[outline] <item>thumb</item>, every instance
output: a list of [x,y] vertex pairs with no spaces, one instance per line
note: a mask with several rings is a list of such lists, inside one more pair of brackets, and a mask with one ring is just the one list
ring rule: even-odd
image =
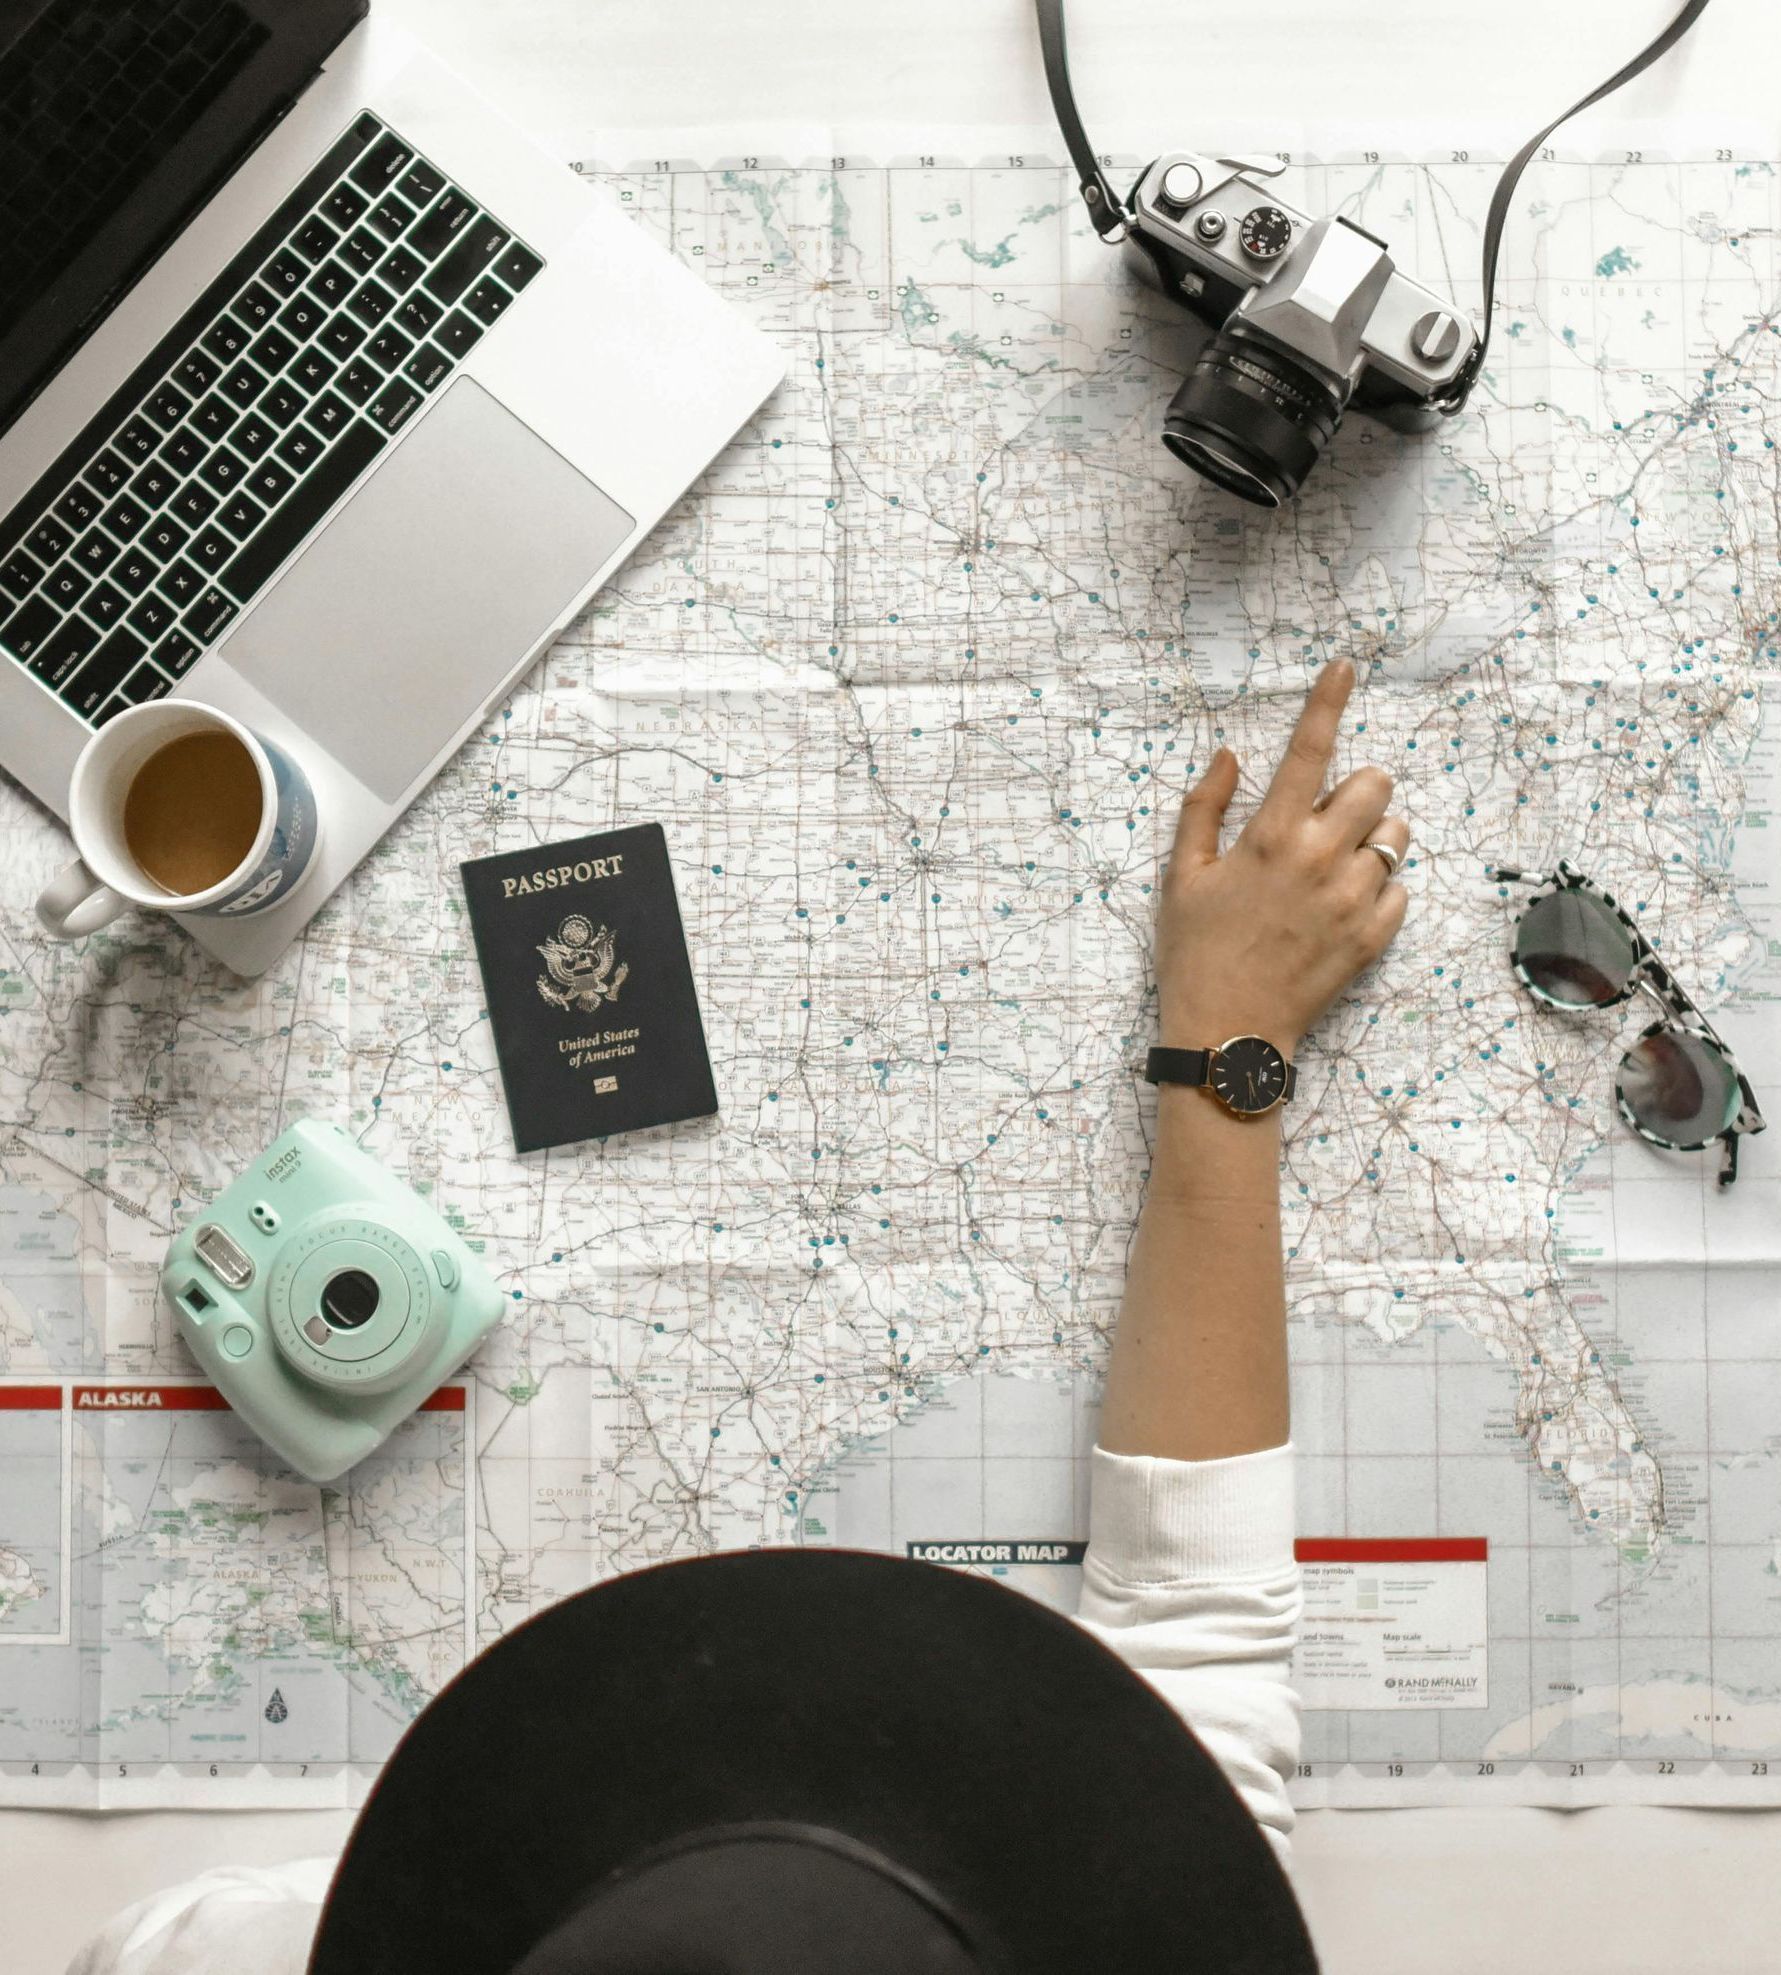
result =
[[1219,853],[1219,836],[1224,816],[1237,786],[1238,762],[1232,750],[1221,747],[1184,800],[1179,817],[1172,860],[1187,870],[1215,861]]

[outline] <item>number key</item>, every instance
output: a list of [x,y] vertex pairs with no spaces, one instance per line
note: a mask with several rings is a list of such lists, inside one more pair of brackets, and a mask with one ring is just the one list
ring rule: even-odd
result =
[[224,364],[233,360],[246,345],[249,339],[249,332],[231,317],[226,314],[208,331],[202,341],[203,347]]
[[119,433],[114,443],[125,456],[139,460],[146,459],[155,449],[162,435],[145,419],[139,416],[130,420]]
[[284,249],[271,260],[261,272],[261,280],[276,293],[290,294],[300,288],[307,277],[309,270],[305,262],[289,249]]
[[114,452],[107,450],[101,452],[85,470],[85,480],[108,498],[123,485],[128,476],[129,468]]
[[278,296],[256,281],[248,287],[232,306],[235,313],[253,330],[261,329],[271,320],[280,304]]
[[46,565],[51,564],[65,552],[74,539],[73,534],[52,516],[46,515],[26,539],[26,547]]
[[92,490],[79,482],[75,482],[56,504],[55,513],[73,529],[84,528],[100,511],[102,503]]
[[183,388],[191,392],[195,398],[208,390],[218,374],[219,367],[215,359],[202,349],[192,349],[175,369],[174,376]]
[[28,595],[44,574],[44,565],[22,548],[16,550],[0,566],[0,589],[17,601],[21,601]]

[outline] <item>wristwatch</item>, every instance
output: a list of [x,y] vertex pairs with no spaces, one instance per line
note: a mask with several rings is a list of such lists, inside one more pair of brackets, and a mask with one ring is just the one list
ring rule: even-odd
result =
[[1152,1084],[1166,1083],[1206,1089],[1232,1113],[1239,1116],[1257,1116],[1292,1098],[1296,1084],[1296,1069],[1276,1046],[1259,1036],[1245,1035],[1232,1038],[1215,1048],[1193,1050],[1159,1047],[1149,1049],[1144,1076]]

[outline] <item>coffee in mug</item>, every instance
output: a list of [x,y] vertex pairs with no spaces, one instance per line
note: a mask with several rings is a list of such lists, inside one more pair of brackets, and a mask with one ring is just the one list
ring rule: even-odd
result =
[[317,837],[317,811],[309,781],[289,752],[219,709],[177,697],[131,707],[108,721],[87,744],[75,764],[68,795],[68,816],[80,857],[47,888],[38,901],[39,922],[56,938],[82,938],[133,905],[188,915],[241,916],[269,909],[291,894],[310,866]]
[[262,792],[257,765],[244,743],[224,729],[191,731],[159,747],[138,769],[125,798],[123,820],[124,845],[140,869],[173,896],[204,892],[232,874],[251,852],[262,816]]

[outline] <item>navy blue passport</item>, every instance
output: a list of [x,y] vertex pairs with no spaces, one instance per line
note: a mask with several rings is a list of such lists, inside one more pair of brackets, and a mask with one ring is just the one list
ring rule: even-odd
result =
[[714,1114],[718,1106],[664,833],[656,823],[462,863],[461,871],[516,1148],[523,1152]]

